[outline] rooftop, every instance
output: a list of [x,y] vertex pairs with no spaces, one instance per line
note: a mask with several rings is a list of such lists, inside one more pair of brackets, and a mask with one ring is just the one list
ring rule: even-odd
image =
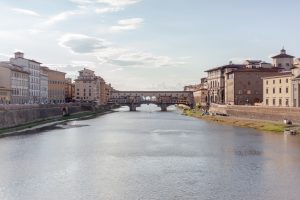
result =
[[242,69],[233,70],[235,71],[228,72],[228,74],[232,73],[245,72],[279,72],[283,69],[281,68],[240,68]]
[[283,48],[281,51],[281,53],[277,55],[272,57],[273,59],[280,58],[293,58],[295,57],[287,54],[286,55],[286,50]]
[[286,72],[279,72],[278,74],[271,76],[263,77],[263,79],[280,78],[278,77],[288,77],[293,76],[292,72],[288,71],[284,71]]
[[241,64],[235,64],[229,63],[231,64],[221,66],[207,70],[204,72],[209,72],[218,70],[222,70],[228,68],[243,68],[247,65]]

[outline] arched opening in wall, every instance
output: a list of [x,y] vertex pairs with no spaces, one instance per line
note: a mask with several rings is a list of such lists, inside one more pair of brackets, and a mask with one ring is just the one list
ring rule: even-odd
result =
[[156,96],[142,96],[142,101],[152,103],[156,102],[157,100]]

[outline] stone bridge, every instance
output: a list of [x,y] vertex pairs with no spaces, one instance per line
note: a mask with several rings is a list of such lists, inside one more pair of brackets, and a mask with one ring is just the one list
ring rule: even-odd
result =
[[112,93],[111,91],[109,103],[124,106],[129,106],[131,112],[132,111],[136,111],[136,108],[141,106],[143,104],[154,104],[160,107],[162,111],[167,111],[167,107],[171,105],[181,104],[186,105],[190,107],[194,107],[194,99],[193,92],[187,91],[113,91]]

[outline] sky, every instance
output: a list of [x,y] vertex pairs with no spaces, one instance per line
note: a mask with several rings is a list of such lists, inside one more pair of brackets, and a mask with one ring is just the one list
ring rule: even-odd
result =
[[271,62],[270,56],[279,53],[283,45],[289,54],[300,57],[300,28],[297,23],[300,18],[299,6],[300,1],[294,0],[254,0],[248,1],[238,0],[95,0],[0,0],[0,60],[8,60],[16,50],[24,52],[26,58],[34,59],[54,69],[66,72],[68,77],[77,78],[79,69],[88,68],[94,70],[96,74],[102,77],[116,89],[121,90],[182,90],[184,85],[195,84],[199,83],[201,77],[205,77],[207,69],[226,64],[230,62],[239,63],[246,59],[256,59]]

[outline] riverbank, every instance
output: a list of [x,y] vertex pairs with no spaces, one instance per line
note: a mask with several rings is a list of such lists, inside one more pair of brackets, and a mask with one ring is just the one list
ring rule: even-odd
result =
[[199,119],[216,123],[224,125],[228,125],[247,128],[252,128],[260,131],[276,133],[281,134],[283,134],[285,129],[288,128],[296,129],[298,134],[300,134],[300,126],[298,125],[286,125],[282,123],[269,121],[249,119],[245,118],[240,118],[228,116],[208,115],[203,115],[203,112],[199,109],[191,109],[183,108],[181,107],[182,110],[184,115],[194,117]]
[[0,138],[10,136],[24,134],[29,133],[34,131],[38,131],[56,126],[56,125],[76,120],[86,120],[94,118],[98,116],[113,112],[115,112],[112,110],[107,110],[100,112],[86,111],[78,113],[73,114],[68,116],[56,117],[51,118],[43,120],[36,121],[31,123],[23,124],[21,125],[8,128],[4,128],[0,129]]

